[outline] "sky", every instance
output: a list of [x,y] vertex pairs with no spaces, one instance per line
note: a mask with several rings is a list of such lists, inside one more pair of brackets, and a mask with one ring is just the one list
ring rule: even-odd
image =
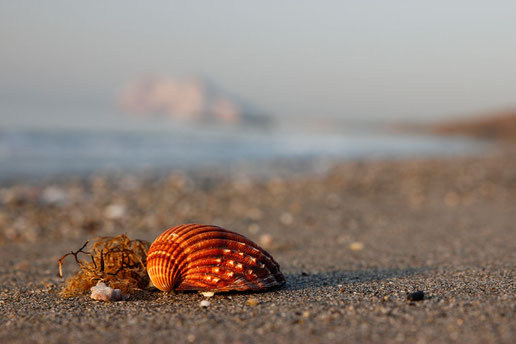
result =
[[64,1],[0,1],[0,124],[36,124],[48,121],[80,122],[89,119],[99,122],[121,120],[115,113],[115,96],[125,83],[145,75],[180,77],[195,75],[207,77],[222,87],[278,116],[307,117],[328,117],[373,120],[435,120],[516,106],[516,1],[437,0],[433,1],[406,0],[324,1],[283,0],[251,2],[243,1],[140,1],[118,0],[92,2]]

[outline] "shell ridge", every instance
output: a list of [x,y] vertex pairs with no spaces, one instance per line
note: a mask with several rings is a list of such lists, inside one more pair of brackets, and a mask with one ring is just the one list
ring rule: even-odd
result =
[[[256,263],[252,262],[249,257],[244,255],[242,256],[237,253],[232,254],[230,253],[226,254],[220,262],[213,262],[214,258],[210,260],[206,258],[211,256],[207,251],[206,255],[200,255],[194,259],[190,260],[185,270],[186,275],[194,269],[205,266],[220,266],[231,269],[232,268],[238,272],[235,267],[235,263],[242,265],[237,269],[242,271],[251,269],[259,279],[263,274],[263,276],[272,274],[276,274],[279,267],[274,265],[274,269],[270,269],[266,264],[262,267]],[[222,258],[218,258],[219,260]]]
[[[277,286],[284,284],[284,280],[283,275],[271,273],[268,269],[250,266],[242,266],[241,271],[232,270],[230,266],[221,266],[217,264],[205,264],[207,265],[202,265],[186,270],[184,277],[186,279],[194,275],[203,274],[214,274],[225,280],[227,279],[225,276],[227,272],[231,272],[234,274],[234,278],[242,278],[249,282],[253,283],[258,288]],[[212,271],[215,267],[221,269],[218,275]],[[250,269],[251,273],[247,274]]]
[[[204,239],[210,239],[211,237],[232,240],[238,243],[243,243],[252,247],[248,249],[243,249],[247,254],[252,255],[255,250],[258,255],[265,255],[272,259],[272,256],[262,249],[255,243],[240,234],[215,226],[204,226],[196,224],[192,224],[188,225],[181,225],[179,229],[175,231],[173,227],[161,235],[169,234],[172,232],[178,234],[178,236],[171,239],[169,235],[166,240],[171,240],[176,243],[177,245],[185,247],[192,246]],[[195,240],[191,238],[201,236]],[[156,240],[160,239],[160,235]],[[255,258],[259,258],[259,256],[255,256]],[[173,257],[176,259],[180,257]],[[237,240],[234,240],[236,236]],[[188,254],[191,250],[187,252]]]
[[[257,278],[262,278],[262,276],[268,276],[270,275],[275,276],[273,279],[279,283],[282,283],[282,277],[276,278],[279,271],[279,265],[272,259],[266,256],[258,254],[262,251],[257,250],[258,256],[258,260],[264,262],[263,266],[258,266],[250,265],[246,264],[245,269],[251,268],[256,275]],[[187,277],[190,272],[188,266],[194,260],[189,259],[192,254],[198,253],[199,256],[196,260],[201,260],[205,259],[206,254],[199,254],[198,252],[203,252],[203,247],[199,247],[196,251],[191,251],[186,254],[183,258],[178,269],[181,273],[181,280],[183,280]],[[225,247],[226,246],[222,245],[218,249]],[[241,263],[247,263],[244,261],[238,261]],[[235,256],[235,260],[239,259]],[[219,256],[224,257],[223,254]]]
[[[181,247],[175,243],[166,239],[164,241],[158,240],[161,236],[151,245],[147,259],[147,266],[149,271],[149,275],[152,276],[151,271],[155,270],[157,275],[156,282],[153,280],[154,284],[158,283],[168,290],[171,290],[177,282],[178,268],[172,263],[174,262],[173,258],[177,251],[181,251]],[[170,269],[173,273],[167,273]],[[168,233],[170,231],[167,231],[161,235]]]
[[[183,251],[180,255],[176,257],[176,262],[179,266],[179,270],[183,270],[191,261],[190,257],[195,254],[200,255],[199,259],[202,259],[203,255],[199,254],[207,247],[198,244],[206,241],[205,240],[201,240],[195,244],[197,245],[188,251]],[[272,259],[267,256],[260,254],[262,250],[256,250],[256,256],[251,256],[259,261],[264,260],[264,265],[272,274],[279,272],[279,265]],[[237,243],[239,242],[229,239],[216,239],[217,245],[212,242],[213,246],[208,247],[211,249],[227,249],[227,244],[230,242]],[[223,255],[220,256],[223,257]]]
[[190,246],[188,250],[184,250],[180,255],[176,257],[176,263],[182,268],[191,260],[185,259],[192,255],[199,254],[199,252],[205,249],[227,249],[227,244],[230,242],[236,242],[236,241],[225,239],[210,239],[200,238],[200,240],[191,243],[191,248]]
[[190,224],[192,225],[187,225],[181,233],[175,232],[180,236],[175,239],[183,242],[180,244],[189,244],[188,240],[192,239],[191,238],[200,234],[214,233],[218,233],[224,237],[230,238],[237,236],[239,241],[251,246],[256,249],[261,250],[262,254],[264,254],[272,258],[270,254],[262,249],[261,249],[259,245],[240,234],[214,225],[207,226],[195,224]]
[[[222,267],[213,263],[212,265],[207,265],[199,266],[193,269],[190,269],[187,275],[187,279],[193,278],[191,276],[202,275],[210,275],[216,278],[226,281],[230,281],[236,279],[242,278],[246,281],[262,287],[265,285],[265,277],[263,280],[256,273],[256,271],[251,270],[251,274],[247,273],[248,269],[244,269],[241,271],[235,271],[226,266]],[[270,274],[266,274],[266,276],[271,276]]]
[[204,228],[209,229],[207,228],[212,228],[215,226],[205,226],[198,224],[188,224],[186,225],[182,225],[182,227],[175,230],[173,229],[177,227],[174,227],[172,228],[174,233],[178,235],[178,237],[181,237],[186,234],[190,233],[199,229],[203,229]]
[[257,244],[237,233],[232,232],[228,231],[222,231],[219,229],[208,230],[203,232],[197,233],[192,234],[194,235],[189,235],[185,238],[181,237],[181,245],[191,245],[195,242],[208,239],[224,239],[233,240],[233,241],[248,245],[256,249],[259,249],[259,246]]
[[[160,250],[170,253],[170,257],[168,259],[162,258],[163,264],[159,264],[160,268],[159,272],[161,276],[168,268],[172,268],[174,270],[171,277],[167,283],[171,285],[170,288],[172,288],[179,283],[178,279],[182,274],[182,270],[176,263],[179,257],[183,255],[185,243],[182,237],[198,230],[199,234],[203,232],[203,227],[207,227],[211,230],[216,230],[214,226],[205,226],[198,224],[185,224],[170,228],[156,238],[155,242],[160,244],[159,248],[169,245],[176,246],[171,250],[164,249]],[[190,236],[195,236],[195,232],[194,234]],[[155,249],[159,249],[156,246]]]
[[[231,279],[220,279],[216,281],[207,281],[206,279],[209,275],[212,279],[215,278],[221,278],[217,275],[209,274],[196,274],[191,276],[186,280],[184,281],[185,285],[191,285],[195,280],[195,283],[201,282],[202,284],[207,285],[214,289],[221,291],[228,290],[247,290],[252,289],[255,284],[251,283],[241,276],[237,276]],[[178,291],[182,288],[182,284],[178,287]]]
[[177,238],[182,238],[186,236],[187,238],[181,240],[187,240],[189,237],[194,236],[197,234],[209,231],[228,231],[216,226],[211,225],[207,226],[196,224],[191,224],[189,225],[184,225],[184,227],[179,229],[180,230],[174,230],[174,232],[177,236]]
[[[172,240],[175,244],[179,246],[188,248],[193,246],[204,239],[209,239],[208,237],[204,238],[205,237],[196,238],[196,240],[190,240],[194,237],[200,236],[197,234],[203,234],[203,232],[195,233],[193,235],[189,235],[185,241],[184,236],[185,235],[191,234],[192,230],[193,229],[189,228],[188,227],[188,232],[185,232],[184,235],[179,235],[178,237],[173,238],[173,240]],[[209,233],[215,233],[219,234],[220,233],[220,229],[213,226],[213,228],[210,227],[208,230]],[[176,261],[180,258],[180,255],[172,257],[173,260]],[[192,251],[187,249],[185,253],[186,254],[188,254]],[[156,240],[156,241],[160,239],[160,237],[159,236]],[[166,240],[170,240],[168,238],[168,236]],[[197,228],[196,226],[193,230]]]

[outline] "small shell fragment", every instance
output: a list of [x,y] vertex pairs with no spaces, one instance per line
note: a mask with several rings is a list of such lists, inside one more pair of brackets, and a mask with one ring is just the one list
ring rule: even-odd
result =
[[99,280],[96,286],[91,288],[91,298],[98,301],[119,301],[124,299],[124,295],[122,294],[120,289],[114,289],[106,285],[106,284]]
[[210,306],[211,302],[210,304],[210,301],[206,300],[202,300],[200,303],[200,307],[206,308]]

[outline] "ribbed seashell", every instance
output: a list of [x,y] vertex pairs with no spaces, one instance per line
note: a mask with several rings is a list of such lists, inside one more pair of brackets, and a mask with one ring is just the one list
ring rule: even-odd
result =
[[147,259],[147,270],[153,284],[162,291],[183,291],[190,290],[222,292],[227,291],[261,290],[280,286],[284,284],[285,280],[278,265],[269,253],[252,241],[237,233],[212,225],[188,224],[171,228],[158,236],[149,249]]

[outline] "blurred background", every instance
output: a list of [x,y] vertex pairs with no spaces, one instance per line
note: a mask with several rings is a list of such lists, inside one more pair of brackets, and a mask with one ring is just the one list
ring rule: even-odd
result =
[[6,1],[0,2],[0,177],[54,175],[58,173],[84,173],[114,167],[127,169],[184,167],[252,161],[256,163],[286,159],[338,159],[458,154],[477,150],[479,142],[472,137],[511,139],[516,131],[516,67],[516,4],[511,1],[358,1],[262,1],[254,4],[236,1],[156,1],[149,3],[115,0],[105,3]]

